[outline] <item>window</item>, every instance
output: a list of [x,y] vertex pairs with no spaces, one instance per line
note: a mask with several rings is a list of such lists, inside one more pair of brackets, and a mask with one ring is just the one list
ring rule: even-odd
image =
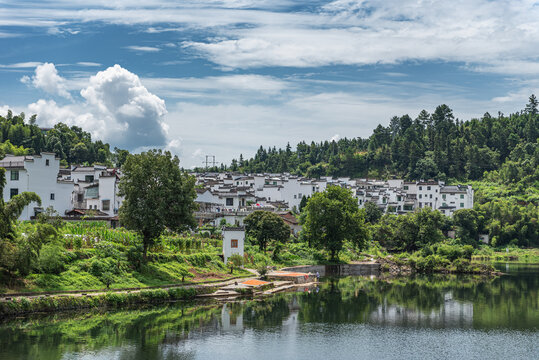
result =
[[383,198],[383,203],[385,204],[387,200],[385,199],[387,198]]
[[419,199],[423,198],[422,197],[422,194],[419,194]]
[[92,175],[86,175],[85,178],[85,182],[93,182],[94,180],[94,176]]
[[419,186],[419,190],[422,190],[422,186]]
[[110,209],[110,200],[102,200],[102,210],[105,211],[109,211]]
[[19,180],[19,171],[17,170],[13,170],[11,171],[11,175],[10,179],[13,181],[15,181]]
[[233,206],[234,200],[233,198],[226,198],[226,206]]
[[444,203],[442,203],[442,207],[447,207],[447,205],[444,201]]
[[460,207],[463,208],[464,208],[464,203],[460,203]]
[[442,199],[445,200],[446,200],[446,194],[442,194]]
[[238,248],[238,240],[236,239],[232,239],[231,242],[231,248]]
[[427,186],[427,190],[431,190],[431,186]]
[[84,198],[84,194],[82,193],[78,193],[77,196],[77,202],[83,202]]
[[52,193],[50,195],[50,200],[55,200],[55,195],[56,194]]
[[460,194],[460,199],[464,199],[464,194]]
[[18,188],[11,188],[10,191],[10,198],[12,198],[17,195],[18,195]]
[[409,186],[405,185],[404,185],[403,189],[405,190],[409,190]]
[[294,195],[294,199],[297,199],[297,195]]
[[46,159],[45,165],[48,166],[49,166],[49,159]]
[[238,180],[237,183],[238,186],[240,184]]
[[430,194],[429,197],[430,198],[432,199],[432,194]]
[[397,201],[401,201],[401,196],[397,196]]

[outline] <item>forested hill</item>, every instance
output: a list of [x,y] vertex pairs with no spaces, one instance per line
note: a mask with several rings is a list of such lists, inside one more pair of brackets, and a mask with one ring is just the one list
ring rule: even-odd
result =
[[56,153],[61,158],[64,165],[71,164],[92,164],[97,163],[111,165],[121,165],[128,151],[115,149],[115,153],[111,153],[109,144],[104,143],[100,140],[92,141],[90,133],[84,131],[79,127],[74,126],[70,127],[62,123],[58,123],[51,129],[42,129],[36,125],[36,115],[32,115],[28,121],[25,120],[25,114],[13,115],[9,109],[6,117],[0,116],[0,158],[3,158],[5,154],[24,155],[38,154],[43,151]]
[[424,110],[414,119],[409,116],[393,117],[387,127],[379,125],[368,139],[359,138],[308,144],[304,142],[298,144],[294,152],[289,145],[284,149],[268,148],[260,147],[253,159],[244,160],[242,156],[232,161],[231,170],[257,173],[264,172],[289,172],[314,177],[327,175],[336,176],[369,177],[383,178],[393,174],[410,179],[431,178],[446,179],[450,178],[474,180],[482,178],[486,171],[498,170],[505,181],[515,181],[526,177],[531,182],[538,181],[539,153],[538,137],[539,129],[538,101],[533,94],[524,110],[506,117],[500,113],[494,117],[487,113],[480,119],[461,121],[455,119],[452,110],[446,105],[439,105],[432,114]]

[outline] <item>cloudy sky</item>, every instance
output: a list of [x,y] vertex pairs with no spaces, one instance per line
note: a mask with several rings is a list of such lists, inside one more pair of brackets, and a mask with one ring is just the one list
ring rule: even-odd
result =
[[191,0],[173,2],[162,0],[58,0],[46,1],[0,0],[0,115],[11,109],[37,115],[40,126],[51,126],[60,121],[80,126],[111,145],[135,151],[156,147],[168,149],[179,155],[184,167],[200,166],[206,155],[215,155],[218,162],[228,163],[240,154],[250,158],[259,147],[294,145],[301,140],[316,141],[346,137],[367,136],[378,123],[387,124],[392,116],[408,114],[415,118],[421,109],[432,111],[438,104],[447,103],[461,119],[480,117],[485,111],[510,113],[523,109],[531,92],[539,94],[539,0],[455,0],[451,1],[405,0],[371,1],[367,0],[303,1],[281,0]]

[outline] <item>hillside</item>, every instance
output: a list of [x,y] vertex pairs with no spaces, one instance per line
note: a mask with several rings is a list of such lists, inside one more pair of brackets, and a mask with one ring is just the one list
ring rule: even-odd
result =
[[54,152],[61,159],[63,164],[92,164],[96,163],[112,165],[121,165],[128,151],[114,148],[115,152],[111,154],[110,145],[98,140],[93,142],[90,134],[79,127],[75,126],[70,127],[60,122],[50,129],[41,128],[36,125],[37,115],[32,115],[27,122],[24,113],[13,115],[9,109],[6,117],[0,116],[0,158],[8,153],[16,155],[25,155],[38,154],[42,152]]
[[407,115],[393,117],[387,127],[378,124],[369,138],[346,138],[336,141],[316,143],[299,142],[294,152],[290,145],[283,149],[270,148],[266,150],[261,146],[253,158],[245,159],[240,155],[239,160],[234,159],[229,169],[235,171],[252,172],[290,172],[310,177],[331,176],[341,176],[383,178],[394,175],[410,179],[428,178],[470,180],[481,180],[487,172],[498,171],[492,178],[499,178],[505,184],[524,180],[525,184],[532,184],[538,180],[539,149],[538,145],[539,127],[538,101],[532,94],[524,110],[507,116],[500,113],[495,118],[486,112],[482,118],[465,121],[455,119],[451,109],[446,105],[439,105],[431,115],[425,109],[414,119]]

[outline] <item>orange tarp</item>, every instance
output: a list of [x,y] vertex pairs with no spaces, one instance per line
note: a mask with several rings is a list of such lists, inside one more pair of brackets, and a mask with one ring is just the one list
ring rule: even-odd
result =
[[257,286],[262,285],[269,284],[269,282],[253,279],[252,279],[242,282],[242,284],[247,285],[253,286]]

